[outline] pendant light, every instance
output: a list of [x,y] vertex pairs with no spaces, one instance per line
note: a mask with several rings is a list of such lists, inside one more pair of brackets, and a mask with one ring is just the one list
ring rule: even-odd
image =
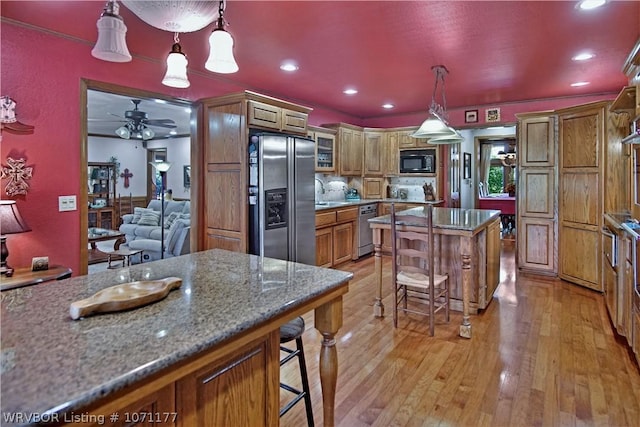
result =
[[186,56],[182,51],[179,41],[178,33],[175,33],[174,38],[174,43],[166,61],[167,65],[167,71],[161,83],[167,86],[178,88],[186,88],[190,86],[190,83],[187,76],[187,66],[188,62]]
[[125,139],[130,139],[131,135],[131,131],[127,125],[118,128],[115,132],[120,138]]
[[[433,144],[456,144],[462,142],[463,139],[456,130],[449,126],[447,122],[446,99],[444,85],[444,78],[448,71],[444,65],[436,65],[431,68],[435,75],[435,81],[431,104],[429,108],[429,116],[422,124],[418,130],[410,135],[415,138],[429,138],[428,143]],[[441,83],[441,89],[442,105],[436,102],[436,97],[439,83]]]
[[98,39],[94,47],[91,52],[92,56],[99,59],[112,62],[130,62],[132,59],[126,44],[126,36],[127,28],[122,18],[119,14],[119,6],[115,0],[108,0],[105,5],[102,14],[97,22],[98,34]]
[[210,52],[209,57],[205,64],[205,68],[213,72],[228,74],[237,72],[239,68],[235,60],[233,53],[234,42],[232,37],[224,28],[226,24],[223,17],[224,11],[224,0],[220,0],[219,5],[218,18],[216,27],[212,32],[209,38]]

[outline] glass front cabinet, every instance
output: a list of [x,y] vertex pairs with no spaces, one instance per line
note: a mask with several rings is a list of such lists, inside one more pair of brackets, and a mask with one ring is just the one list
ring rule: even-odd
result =
[[316,128],[309,126],[308,136],[315,141],[316,153],[316,163],[315,172],[336,172],[336,149],[335,145],[336,141],[336,134],[332,129]]
[[119,225],[115,213],[116,185],[116,165],[112,163],[88,162],[88,226],[107,229],[111,229]]

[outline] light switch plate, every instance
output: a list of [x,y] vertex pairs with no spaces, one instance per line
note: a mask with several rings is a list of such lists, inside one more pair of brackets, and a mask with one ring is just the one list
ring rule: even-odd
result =
[[69,195],[67,196],[59,196],[59,210],[60,212],[67,211],[73,211],[77,209],[77,204],[76,200],[77,200],[75,195]]

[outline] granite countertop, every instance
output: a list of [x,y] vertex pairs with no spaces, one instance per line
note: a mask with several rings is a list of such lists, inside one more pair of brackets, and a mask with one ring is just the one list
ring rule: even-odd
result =
[[342,207],[347,207],[363,205],[375,203],[396,203],[419,204],[425,204],[430,203],[423,200],[402,199],[396,198],[386,198],[382,199],[366,199],[352,200],[332,201],[320,202],[315,204],[315,210],[318,211],[332,209]]
[[[215,249],[207,251],[59,281],[1,292],[1,409],[3,413],[61,413],[81,409],[94,401],[213,346],[341,285],[353,277],[352,273]],[[89,297],[101,289],[124,282],[159,279],[169,276],[181,277],[183,281],[181,288],[170,292],[166,299],[133,310],[97,315],[74,321],[70,318],[69,307],[72,302]]]
[[[500,210],[469,209],[433,207],[433,228],[450,229],[468,231],[475,231],[481,229],[500,215]],[[415,207],[401,212],[420,217],[424,217],[426,214],[423,207]],[[390,224],[390,215],[385,215],[371,219],[368,219],[369,223]]]

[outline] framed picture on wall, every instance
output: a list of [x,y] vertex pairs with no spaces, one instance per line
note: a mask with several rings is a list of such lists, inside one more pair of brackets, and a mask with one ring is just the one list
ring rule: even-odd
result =
[[499,122],[501,118],[500,115],[500,108],[490,108],[486,110],[486,122]]
[[183,170],[183,185],[185,189],[190,188],[190,183],[191,179],[190,174],[190,165],[184,165]]
[[471,154],[464,151],[463,156],[463,179],[467,179],[471,178]]
[[477,123],[478,121],[478,110],[466,110],[465,113],[465,123]]

